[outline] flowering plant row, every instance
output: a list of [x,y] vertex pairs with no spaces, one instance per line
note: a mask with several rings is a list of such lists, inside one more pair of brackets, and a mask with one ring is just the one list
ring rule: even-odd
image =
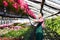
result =
[[0,7],[6,7],[6,10],[11,12],[24,15],[27,14],[32,17],[35,18],[36,18],[34,14],[28,6],[29,5],[25,2],[23,1],[25,0],[0,0]]
[[[6,39],[6,40],[13,39],[13,40],[16,40],[14,38],[16,38],[19,39],[19,40],[22,39],[22,36],[23,36],[24,40],[28,40],[29,37],[30,37],[30,34],[33,31],[31,26],[25,26],[25,24],[15,23],[9,26],[2,27],[2,28],[0,27],[0,36],[2,37],[0,38],[2,40]],[[26,35],[26,34],[28,34]],[[19,39],[19,38],[21,38]]]

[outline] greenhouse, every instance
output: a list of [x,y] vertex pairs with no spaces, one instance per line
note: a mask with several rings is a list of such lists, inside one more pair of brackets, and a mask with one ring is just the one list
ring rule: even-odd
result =
[[0,40],[60,40],[60,0],[0,0]]

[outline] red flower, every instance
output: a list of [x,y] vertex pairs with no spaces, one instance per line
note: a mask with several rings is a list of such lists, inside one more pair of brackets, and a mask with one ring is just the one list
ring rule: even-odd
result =
[[16,9],[17,11],[18,9],[18,5],[19,4],[15,3],[11,5]]
[[3,1],[4,6],[7,7],[8,5],[9,4],[5,1]]

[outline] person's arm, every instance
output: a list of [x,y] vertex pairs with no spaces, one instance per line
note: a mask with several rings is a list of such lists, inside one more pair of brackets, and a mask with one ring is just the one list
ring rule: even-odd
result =
[[41,24],[43,29],[45,29],[45,26],[44,19],[42,18],[38,20],[34,19],[34,22],[38,23],[41,22],[43,23]]
[[35,19],[32,21],[36,22],[43,22],[44,20],[45,19],[41,18],[37,20]]

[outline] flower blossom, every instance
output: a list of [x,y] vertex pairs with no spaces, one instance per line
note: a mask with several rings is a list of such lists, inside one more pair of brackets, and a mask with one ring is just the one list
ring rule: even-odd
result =
[[3,1],[4,6],[7,7],[8,5],[9,4],[5,1]]
[[36,18],[36,17],[33,11],[29,8],[27,3],[25,3],[24,8],[26,13],[30,16],[34,18]]
[[20,5],[21,9],[24,9],[24,0],[17,0],[17,3]]
[[17,11],[18,9],[18,5],[19,4],[15,3],[11,5],[16,9]]

